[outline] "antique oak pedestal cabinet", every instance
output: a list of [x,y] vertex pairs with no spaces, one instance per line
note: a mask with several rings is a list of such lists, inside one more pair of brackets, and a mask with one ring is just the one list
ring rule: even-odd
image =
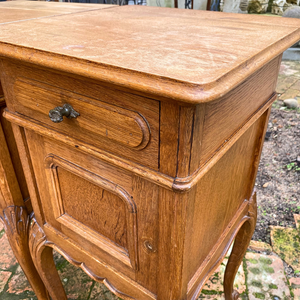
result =
[[[7,231],[15,231],[10,239],[23,246],[15,251],[39,299],[67,300],[56,270],[52,256],[52,249],[58,251],[71,263],[81,268],[94,279],[101,282],[122,299],[151,300],[174,300],[197,299],[203,285],[224,257],[233,240],[234,246],[225,272],[224,289],[226,299],[238,299],[238,293],[233,290],[233,281],[254,230],[256,219],[256,203],[253,188],[271,105],[276,98],[275,89],[282,52],[300,39],[300,21],[293,19],[133,6],[121,7],[108,8],[37,18],[20,22],[10,22],[0,25],[0,76],[7,106],[3,116],[11,123],[27,183],[34,214],[30,220],[26,213],[12,213],[5,219]],[[26,211],[19,198],[11,196],[10,211]]]

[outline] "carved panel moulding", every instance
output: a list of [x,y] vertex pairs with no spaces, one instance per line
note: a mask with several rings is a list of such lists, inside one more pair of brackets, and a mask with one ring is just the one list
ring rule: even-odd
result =
[[[46,169],[50,171],[51,180],[53,185],[52,189],[55,195],[55,199],[52,203],[55,217],[57,221],[69,228],[73,231],[80,234],[100,248],[134,269],[138,268],[137,247],[137,221],[136,206],[131,196],[121,187],[101,177],[63,159],[54,155],[50,155],[46,157],[45,162]],[[61,189],[58,172],[58,168],[65,170],[117,196],[122,201],[125,208],[125,214],[126,222],[124,230],[127,232],[127,239],[126,248],[119,245],[108,237],[83,224],[83,223],[69,215],[67,211],[65,211],[64,202]]]
[[[49,121],[48,125],[51,125],[60,130],[69,132],[69,126],[63,122],[57,126],[51,121],[48,115],[51,110],[55,107],[54,102],[58,107],[68,103],[81,115],[71,124],[77,128],[77,136],[83,129],[95,138],[98,136],[111,140],[132,149],[140,150],[146,147],[150,140],[150,130],[149,125],[144,116],[137,112],[120,107],[114,106],[101,101],[101,99],[93,99],[64,90],[59,89],[45,84],[38,83],[33,80],[22,78],[15,81],[15,89],[17,93],[17,101],[18,109],[22,112],[22,107],[38,112],[40,121],[45,122]],[[36,96],[32,97],[33,93]]]

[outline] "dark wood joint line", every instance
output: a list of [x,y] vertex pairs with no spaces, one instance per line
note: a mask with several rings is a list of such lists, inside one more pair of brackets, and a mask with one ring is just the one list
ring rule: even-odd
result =
[[3,107],[5,107],[6,106],[5,99],[4,97],[0,96],[0,108]]

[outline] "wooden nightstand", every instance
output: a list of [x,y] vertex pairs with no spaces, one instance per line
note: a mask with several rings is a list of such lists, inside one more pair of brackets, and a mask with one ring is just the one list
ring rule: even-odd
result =
[[4,116],[11,122],[23,165],[35,216],[31,221],[29,247],[35,265],[53,300],[67,299],[53,262],[52,249],[58,250],[69,262],[80,267],[94,279],[104,283],[110,290],[123,299],[149,299],[168,300],[197,299],[203,285],[224,257],[234,238],[235,242],[225,273],[224,288],[226,299],[237,299],[238,295],[233,289],[233,280],[255,228],[256,216],[256,203],[253,188],[271,105],[276,98],[275,89],[282,52],[300,38],[300,22],[296,20],[245,15],[131,6],[105,9],[2,25],[0,34],[1,80],[7,104]]

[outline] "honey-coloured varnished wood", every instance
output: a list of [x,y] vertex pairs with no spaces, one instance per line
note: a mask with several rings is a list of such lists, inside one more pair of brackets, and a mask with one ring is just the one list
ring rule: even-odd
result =
[[[197,300],[206,282],[221,262],[232,244],[233,248],[225,273],[224,290],[226,300],[237,300],[239,296],[233,287],[233,281],[255,228],[256,216],[256,195],[253,189],[271,107],[277,96],[275,90],[282,52],[300,39],[300,20],[267,18],[258,16],[134,6],[120,7],[108,6],[81,12],[81,4],[70,14],[71,7],[64,3],[65,13],[55,16],[47,15],[26,21],[0,23],[0,78],[7,107],[2,111],[6,124],[11,123],[27,184],[34,216],[31,224],[28,244],[34,265],[52,299],[67,299],[53,262],[52,248],[62,254],[69,262],[82,269],[93,279],[103,283],[120,298],[140,300]],[[10,204],[21,206],[23,189],[17,190]],[[15,177],[5,176],[8,186],[16,184]],[[8,10],[14,9],[12,4],[6,4]],[[37,4],[40,11],[44,4]],[[59,9],[56,3],[52,11]]]
[[[267,18],[259,16],[202,11],[178,10],[167,8],[132,6],[122,6],[92,11],[69,14],[53,18],[41,18],[27,22],[19,22],[2,25],[0,50],[3,56],[17,59],[25,62],[30,60],[34,64],[52,69],[106,82],[137,93],[147,94],[153,98],[165,98],[195,104],[217,100],[242,82],[272,59],[280,55],[282,51],[299,40],[299,20],[293,19],[288,21],[284,18]],[[87,23],[93,29],[88,31]],[[165,30],[156,30],[164,26]],[[249,48],[249,41],[253,42]],[[18,35],[21,30],[23,35]],[[49,54],[53,59],[49,60]]]
[[256,224],[257,214],[256,194],[254,193],[249,201],[249,205],[248,216],[244,218],[243,222],[240,229],[235,238],[234,245],[229,258],[228,262],[226,266],[226,271],[224,277],[224,289],[225,299],[234,300],[238,299],[239,295],[237,291],[233,290],[233,286],[235,277],[237,273],[239,267],[246,252],[247,248],[255,229]]
[[61,299],[63,300],[67,300],[67,298],[57,271],[55,265],[53,258],[52,248],[46,246],[46,237],[43,231],[36,222],[34,218],[31,221],[29,237],[29,249],[35,265],[41,277],[45,283],[47,290],[48,290],[52,300],[57,300]]
[[[39,299],[50,299],[47,291],[33,263],[29,250],[28,240],[29,220],[29,214],[27,210],[31,210],[31,204],[28,198],[28,192],[24,177],[23,172],[20,166],[20,162],[19,155],[17,151],[10,124],[1,116],[0,119],[0,190],[0,221],[3,222],[7,237],[14,254],[32,286],[34,291]],[[0,100],[0,105],[4,106],[5,102]],[[2,111],[1,106],[0,111]]]
[[33,263],[33,261],[29,251],[29,245],[28,241],[29,231],[29,224],[30,220],[25,207],[15,206],[7,206],[0,214],[0,220],[3,222],[8,239],[11,247],[18,261],[34,291],[38,299],[50,300],[49,294],[44,285]]

